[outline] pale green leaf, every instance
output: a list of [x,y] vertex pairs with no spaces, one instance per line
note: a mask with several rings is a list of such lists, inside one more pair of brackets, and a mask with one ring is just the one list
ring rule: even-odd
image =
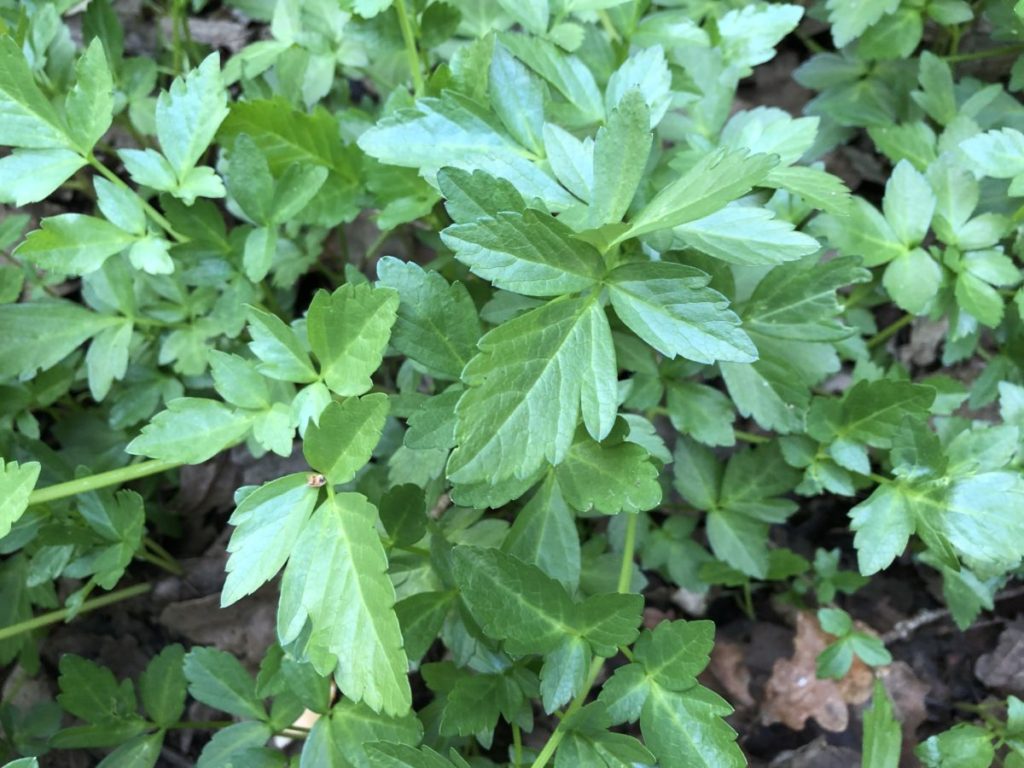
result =
[[123,250],[136,241],[137,237],[101,219],[81,214],[67,213],[41,220],[41,229],[31,231],[16,252],[18,256],[46,270],[65,275],[84,275],[99,269],[107,259]]
[[893,259],[888,265],[883,275],[882,283],[897,306],[912,314],[924,314],[940,289],[943,278],[942,269],[923,248],[916,248]]
[[320,364],[321,374],[327,385],[336,394],[344,396],[360,395],[372,387],[371,377],[380,365],[386,349],[399,304],[399,295],[393,290],[349,283],[342,286],[332,293],[321,291],[314,296],[307,314],[307,333],[312,350]]
[[38,369],[47,370],[63,360],[85,341],[106,328],[122,323],[121,318],[96,313],[70,301],[54,300],[0,305],[0,378],[15,377],[31,377]]
[[152,768],[156,765],[161,753],[164,737],[164,731],[159,731],[151,734],[140,734],[123,743],[116,749],[105,757],[101,762],[97,764],[97,768]]
[[892,13],[899,7],[899,0],[827,0],[826,6],[829,11],[828,19],[832,26],[832,37],[836,47],[843,47],[863,34],[866,29],[880,20],[884,16]]
[[185,653],[183,647],[177,643],[166,646],[149,661],[139,680],[139,690],[142,702],[148,717],[159,726],[168,727],[180,720],[185,708],[187,682],[183,667]]
[[104,47],[98,39],[94,39],[76,63],[76,84],[67,95],[65,103],[69,132],[81,154],[87,155],[112,124],[114,105],[114,84]]
[[133,332],[133,324],[124,318],[120,324],[105,329],[93,338],[86,355],[86,363],[90,392],[94,400],[100,402],[106,397],[114,380],[122,380],[127,370],[129,359],[129,350]]
[[193,698],[215,709],[245,718],[262,719],[266,716],[265,708],[257,695],[255,681],[238,660],[231,654],[212,647],[196,647],[191,649],[184,659],[184,673],[188,683],[188,690]]
[[250,306],[247,311],[251,340],[249,347],[255,356],[261,361],[257,367],[260,372],[271,378],[299,383],[309,383],[317,380],[317,374],[306,352],[300,343],[294,331],[275,315],[258,308]]
[[[448,466],[448,478],[457,483],[525,478],[533,474],[547,461],[558,464],[565,456],[573,440],[580,413],[580,402],[587,392],[600,393],[614,388],[614,354],[608,322],[602,309],[592,297],[558,299],[508,321],[485,335],[479,342],[480,352],[466,367],[462,377],[468,387],[457,407],[456,447]],[[602,439],[614,420],[615,400],[594,396],[586,400],[602,404],[597,418],[587,420],[591,434]]]
[[198,464],[241,441],[252,425],[252,415],[235,410],[215,400],[189,397],[181,397],[169,402],[166,409],[156,414],[142,432],[124,448],[130,454],[190,464]]
[[968,158],[968,167],[983,175],[995,178],[1011,178],[1024,173],[1024,133],[1014,128],[1006,127],[999,130],[993,130],[973,136],[960,143],[960,149]]
[[504,641],[508,651],[513,654],[546,653],[558,646],[565,636],[575,632],[577,609],[562,585],[536,567],[496,549],[462,546],[453,550],[453,574],[463,599],[472,615],[490,637]]
[[650,111],[640,90],[630,90],[622,96],[616,107],[610,111],[606,124],[598,131],[593,152],[592,202],[588,214],[590,224],[595,227],[620,222],[627,211],[643,176],[652,143],[652,135],[650,131]]
[[5,462],[0,457],[0,539],[6,536],[14,525],[21,517],[28,505],[29,497],[35,486],[42,466],[37,462],[27,462],[22,464],[12,461]]
[[488,86],[491,106],[509,132],[520,144],[536,153],[541,152],[544,117],[544,92],[538,79],[521,63],[508,53],[505,47],[499,44],[495,46],[489,72]]
[[0,159],[0,200],[18,207],[43,200],[49,196],[77,171],[87,163],[78,153],[65,149],[53,148],[35,150],[19,149]]
[[574,442],[563,461],[555,468],[555,476],[566,501],[572,507],[581,512],[595,511],[610,515],[626,512],[632,513],[652,509],[662,501],[661,487],[658,482],[659,471],[644,448],[634,443],[624,442],[612,445],[604,445],[593,440],[588,435],[583,435]]
[[387,556],[376,529],[378,512],[361,494],[340,493],[320,506],[301,532],[283,578],[278,616],[278,633],[283,644],[299,640],[303,654],[323,676],[333,673],[344,695],[375,710],[395,715],[407,712],[412,704],[407,672],[408,660],[402,646],[402,635],[394,609],[396,592],[387,574]]
[[894,717],[892,704],[881,681],[876,680],[871,705],[864,713],[864,727],[862,743],[862,768],[898,768],[901,754],[901,732],[900,723]]
[[625,264],[608,275],[611,303],[619,317],[643,340],[670,358],[680,356],[693,361],[710,364],[718,361],[749,362],[756,359],[757,351],[750,339],[739,327],[739,318],[728,309],[728,301],[723,295],[707,287],[711,277],[691,267],[665,262]]
[[578,587],[581,563],[580,541],[573,513],[563,498],[559,484],[549,475],[517,515],[502,546],[505,551],[523,561],[537,566],[549,576],[556,579],[572,592]]
[[472,222],[450,226],[442,232],[442,240],[474,273],[501,288],[530,296],[556,296],[583,290],[597,284],[604,272],[604,265],[600,255],[592,246],[573,238],[573,231],[554,217],[534,210],[522,212],[503,212],[492,218],[482,218]]
[[209,56],[197,67],[183,77],[175,80],[168,91],[161,93],[157,100],[156,111],[157,134],[163,152],[180,182],[184,182],[189,171],[194,168],[212,141],[221,123],[228,115],[227,94],[222,81],[219,64],[219,55],[215,53]]
[[230,555],[226,567],[227,575],[221,595],[221,606],[227,606],[254,592],[278,573],[290,555],[297,539],[319,496],[319,491],[309,483],[309,476],[303,472],[285,476],[264,485],[246,495],[237,506],[229,521],[234,528],[227,550]]
[[702,218],[673,228],[674,238],[681,244],[701,251],[729,263],[744,265],[773,265],[781,262],[795,260],[817,252],[821,246],[814,238],[795,230],[792,224],[776,218],[770,210],[759,206],[731,205]]
[[445,379],[458,379],[464,366],[476,352],[476,343],[482,333],[475,305],[462,282],[449,284],[439,273],[425,270],[413,262],[402,262],[392,257],[385,257],[376,263],[380,284],[397,291],[400,298],[396,321],[391,338],[391,345],[398,351],[422,366],[433,375]]
[[914,168],[910,161],[902,160],[896,165],[886,185],[883,206],[884,215],[900,243],[910,248],[921,243],[929,229],[936,205],[936,197],[926,177]]
[[735,740],[737,734],[723,719],[732,713],[732,707],[718,695],[700,685],[681,693],[668,690],[654,684],[651,688],[640,717],[640,725],[646,745],[657,758],[662,768],[743,768],[747,763]]
[[303,451],[306,459],[313,468],[325,475],[329,483],[336,485],[349,482],[369,460],[380,438],[389,407],[387,395],[379,393],[347,398],[343,403],[331,402],[320,415],[318,423],[308,425],[303,444]]
[[628,229],[618,237],[619,241],[659,230],[672,228],[704,217],[720,209],[730,202],[746,194],[756,185],[760,183],[777,163],[775,156],[760,154],[750,154],[744,150],[728,151],[720,150],[704,157],[685,173],[659,191],[631,221]]
[[32,149],[70,149],[72,143],[62,118],[37,85],[23,53],[13,38],[5,33],[0,39],[0,145]]
[[243,763],[232,760],[247,760],[243,755],[246,750],[259,747],[267,743],[273,734],[272,728],[265,723],[257,721],[243,721],[214,732],[213,737],[205,744],[196,764],[196,768],[205,768],[240,767]]

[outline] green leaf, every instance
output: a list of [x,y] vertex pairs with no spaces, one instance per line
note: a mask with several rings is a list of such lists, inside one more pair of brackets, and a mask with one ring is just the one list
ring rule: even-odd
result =
[[986,729],[973,724],[961,723],[944,732],[929,738],[915,749],[914,754],[929,768],[944,768],[949,765],[958,768],[988,768],[995,759],[995,749],[992,743],[993,737]]
[[329,717],[320,718],[314,726],[303,747],[300,764],[301,768],[348,768],[352,765],[363,767],[372,765],[370,754],[372,745],[383,742],[413,746],[422,740],[423,728],[413,712],[399,718],[376,714],[364,705],[341,699],[332,709]]
[[687,501],[699,510],[709,511],[718,505],[721,483],[722,471],[721,466],[711,451],[703,446],[693,442],[684,436],[676,442],[673,467],[675,488]]
[[5,462],[0,457],[0,540],[10,532],[12,527],[21,517],[27,508],[30,496],[39,477],[41,466],[39,462],[26,462],[22,464],[12,461]]
[[109,669],[78,656],[69,654],[62,657],[59,664],[60,674],[59,680],[60,692],[57,699],[63,709],[76,717],[89,723],[108,723],[112,721],[134,719],[136,715],[136,700],[134,688],[130,680],[124,680],[119,683]]
[[729,263],[744,265],[772,265],[782,262],[795,260],[817,252],[821,246],[814,238],[795,230],[791,223],[776,218],[773,212],[763,207],[747,205],[730,205],[710,215],[673,228],[673,237],[683,245],[696,249]]
[[398,546],[410,546],[421,540],[426,533],[427,521],[423,489],[413,484],[394,485],[383,495],[378,506],[382,523],[392,542]]
[[221,77],[218,54],[211,54],[185,76],[174,81],[169,90],[161,93],[157,100],[156,111],[157,134],[163,152],[180,182],[184,182],[188,173],[195,167],[212,141],[221,123],[228,115],[227,96]]
[[87,156],[112,123],[114,108],[114,83],[103,44],[94,38],[76,64],[76,84],[68,94],[65,103],[69,132],[79,152]]
[[735,742],[736,734],[723,718],[733,712],[728,703],[716,694],[698,685],[683,693],[676,692],[654,685],[651,689],[643,708],[639,722],[645,743],[664,768],[741,768],[746,765],[746,759]]
[[231,605],[246,595],[251,594],[277,574],[289,556],[319,496],[318,489],[310,485],[308,474],[298,473],[286,476],[265,484],[245,496],[237,506],[229,521],[235,528],[227,548],[230,555],[226,567],[227,575],[222,592],[221,606]]
[[248,413],[235,410],[218,401],[200,398],[182,397],[169,402],[166,409],[155,415],[138,436],[124,448],[130,454],[190,464],[198,464],[241,441],[252,425],[252,416]]
[[33,263],[43,269],[66,275],[84,275],[99,269],[107,259],[125,249],[138,238],[100,218],[70,213],[42,219],[41,228],[30,233],[16,251],[17,256]]
[[262,409],[270,406],[270,395],[266,379],[258,373],[252,362],[236,355],[227,354],[218,350],[211,350],[209,360],[215,388],[226,401],[241,408]]
[[388,397],[381,392],[357,398],[352,396],[341,403],[331,402],[320,415],[318,423],[309,425],[303,443],[303,452],[311,467],[325,475],[329,483],[337,485],[349,482],[370,459],[373,451],[380,439],[389,408]]
[[208,647],[195,647],[189,651],[184,660],[184,673],[188,683],[188,690],[193,698],[215,709],[241,717],[261,720],[266,718],[266,711],[256,692],[255,681],[238,660],[231,653]]
[[273,731],[266,723],[255,721],[243,721],[217,731],[203,749],[196,764],[196,768],[216,768],[223,766],[250,765],[243,756],[244,751],[262,746],[272,737]]
[[509,54],[505,47],[499,44],[494,47],[489,71],[488,86],[491,106],[509,132],[520,144],[534,152],[541,153],[541,136],[544,119],[544,93],[540,81],[522,64]]
[[662,502],[662,493],[658,480],[659,470],[652,462],[646,449],[634,443],[624,442],[606,446],[582,434],[574,443],[563,461],[555,468],[555,476],[566,502],[579,512],[595,511],[610,515],[626,512],[633,513],[652,509]]
[[564,98],[570,121],[580,125],[593,123],[605,119],[604,106],[593,74],[588,66],[578,57],[564,52],[551,42],[538,37],[516,34],[505,34],[500,37],[501,42],[521,61],[544,79]]
[[589,596],[580,607],[580,621],[582,634],[590,644],[596,654],[609,657],[614,655],[618,647],[631,645],[636,639],[639,633],[638,628],[642,622],[644,603],[643,597],[637,594],[607,593]]
[[927,252],[920,248],[916,248],[897,257],[890,262],[883,275],[883,285],[889,293],[893,301],[901,308],[913,314],[924,314],[938,292],[942,281],[942,269]]
[[986,176],[994,178],[1012,178],[1024,173],[1024,133],[1014,128],[1007,127],[1000,130],[991,130],[971,137],[960,143],[959,148],[966,155],[971,169]]
[[35,150],[17,149],[7,156],[0,159],[0,201],[20,206],[44,200],[81,168],[86,165],[86,161],[76,152],[65,149],[54,148]]
[[838,437],[851,439],[878,448],[890,448],[894,437],[906,418],[922,421],[927,418],[931,406],[935,399],[936,392],[932,387],[900,381],[882,379],[874,382],[862,380],[847,392],[843,399],[841,420],[837,432]]
[[661,353],[671,358],[681,356],[694,361],[709,364],[719,360],[748,363],[756,359],[757,351],[750,339],[739,327],[739,318],[728,309],[728,301],[723,295],[708,287],[710,276],[691,267],[663,262],[626,264],[617,268],[608,276],[609,294],[616,313],[637,335]]
[[546,656],[540,672],[540,693],[545,712],[551,713],[565,705],[582,690],[591,656],[589,647],[585,641],[578,637],[568,636],[559,646]]
[[622,98],[617,107],[610,112],[607,122],[597,133],[593,156],[593,196],[589,213],[589,223],[594,227],[620,222],[627,211],[638,188],[645,169],[652,142],[650,127],[651,114],[640,90],[630,90]]
[[95,313],[66,299],[25,303],[0,305],[0,379],[11,377],[30,378],[39,370],[47,370],[63,360],[86,340],[108,327],[122,322],[121,318]]
[[227,190],[248,217],[258,224],[265,224],[271,219],[274,194],[274,180],[267,161],[261,149],[248,134],[242,133],[236,137],[230,153],[227,180]]
[[883,16],[893,13],[899,5],[899,0],[827,0],[826,5],[829,11],[828,19],[832,27],[831,32],[836,47],[843,47],[863,34],[865,30],[879,21]]
[[600,255],[592,246],[573,238],[573,231],[554,217],[531,209],[524,212],[500,212],[493,218],[482,218],[470,223],[452,225],[442,232],[442,240],[474,273],[501,288],[530,296],[555,296],[584,290],[595,285],[604,274],[604,265]]
[[566,503],[558,483],[549,475],[517,515],[503,543],[504,551],[525,562],[536,566],[549,576],[559,581],[571,593],[578,587],[581,564],[580,542],[573,512]]
[[727,509],[711,511],[706,517],[706,530],[710,546],[715,556],[747,575],[762,579],[767,575],[769,563],[768,534],[768,525],[743,514]]
[[482,333],[475,306],[465,286],[458,282],[450,284],[437,272],[425,270],[413,262],[402,262],[392,257],[384,257],[377,264],[379,283],[398,292],[400,299],[396,321],[391,338],[391,345],[400,353],[410,358],[436,377],[457,380],[466,364],[475,353],[477,341]]
[[454,768],[454,764],[428,747],[415,748],[407,745],[382,743],[370,744],[367,750],[372,768]]
[[461,546],[453,549],[453,574],[463,599],[473,616],[489,636],[504,641],[509,654],[549,653],[562,642],[563,637],[575,633],[576,608],[563,586],[537,568],[496,549]]
[[957,105],[951,66],[941,58],[930,51],[923,51],[919,60],[918,77],[922,90],[910,92],[911,98],[938,124],[944,126],[953,121],[957,113]]
[[446,91],[442,98],[426,98],[418,100],[414,109],[404,109],[386,118],[360,136],[358,143],[364,152],[383,163],[418,169],[429,182],[437,184],[437,171],[446,165],[469,171],[482,170],[495,177],[511,182],[526,199],[539,198],[553,210],[560,210],[572,204],[572,197],[540,169],[531,159],[528,152],[504,132],[489,113],[470,100],[451,91]]
[[310,345],[320,364],[321,374],[327,385],[335,394],[346,396],[361,395],[372,387],[371,376],[381,364],[399,304],[398,294],[387,288],[373,288],[368,285],[357,285],[349,283],[330,293],[321,290],[313,298],[307,314],[307,332]]
[[707,216],[747,193],[754,186],[761,182],[778,161],[774,156],[759,154],[749,154],[746,150],[726,151],[720,150],[704,157],[685,173],[663,188],[632,220],[627,230],[616,239],[620,241],[659,230],[672,228]]
[[563,460],[571,445],[581,409],[590,435],[600,440],[611,430],[617,406],[614,349],[606,316],[593,297],[559,299],[510,320],[486,334],[479,342],[480,353],[467,365],[462,377],[468,387],[457,406],[456,448],[448,464],[448,478],[456,483],[487,482],[529,477],[547,461],[556,464]]
[[775,267],[758,284],[748,301],[743,305],[742,314],[745,325],[752,331],[775,338],[803,341],[836,341],[849,337],[854,332],[837,317],[842,310],[836,292],[839,287],[870,280],[870,273],[859,266],[854,258],[835,258],[824,263],[802,262]]
[[151,659],[139,680],[139,691],[145,711],[151,720],[161,727],[169,727],[180,720],[185,708],[187,682],[183,669],[185,652],[180,644],[172,644],[165,647]]
[[125,319],[121,324],[102,330],[93,340],[86,355],[86,362],[90,392],[97,402],[102,401],[108,394],[113,381],[123,379],[128,368],[130,346],[133,334],[133,325]]
[[908,162],[904,160],[897,164],[887,183],[883,200],[883,208],[884,214],[899,241],[908,247],[913,247],[921,243],[929,229],[936,205],[936,197],[926,177],[918,171]]
[[13,38],[5,34],[0,39],[0,145],[32,149],[73,148],[61,116],[40,90],[21,50]]
[[113,752],[108,755],[98,764],[97,768],[154,768],[160,756],[164,739],[164,731],[159,731],[151,734],[139,734],[121,745]]
[[710,621],[666,621],[659,624],[653,630],[644,632],[635,647],[635,659],[643,667],[648,678],[659,686],[668,690],[685,691],[695,685],[697,675],[707,666],[714,641],[714,624]]
[[278,636],[284,644],[299,640],[302,653],[323,676],[333,672],[341,691],[352,700],[362,702],[374,710],[396,715],[407,712],[412,704],[407,674],[408,661],[402,646],[401,629],[394,611],[395,590],[387,574],[387,557],[376,528],[378,517],[376,509],[361,494],[340,493],[320,506],[303,528],[283,577],[278,615]]
[[419,661],[436,641],[445,619],[450,612],[455,599],[455,592],[422,592],[405,598],[397,603],[395,608],[402,630],[405,650],[411,660]]
[[850,510],[851,528],[855,531],[854,544],[857,551],[859,572],[865,576],[873,574],[886,568],[904,551],[915,528],[915,523],[912,511],[897,486],[881,484],[866,500]]
[[250,306],[247,311],[251,341],[249,346],[254,355],[261,361],[256,369],[270,378],[299,383],[309,383],[317,380],[317,374],[306,352],[301,345],[293,330],[278,317],[258,308]]

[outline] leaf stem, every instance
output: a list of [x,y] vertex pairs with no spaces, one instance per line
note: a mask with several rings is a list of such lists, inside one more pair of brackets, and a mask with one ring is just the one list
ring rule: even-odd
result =
[[959,53],[943,57],[945,61],[950,63],[963,62],[1013,55],[1021,52],[1022,48],[1021,44],[1015,44],[983,50],[964,53]]
[[[583,707],[595,682],[603,667],[606,657],[595,656],[592,661],[582,688],[569,705],[558,725],[529,768],[543,768],[551,759],[567,732],[565,724],[572,716]],[[638,515],[628,513],[619,579],[617,589],[619,593],[628,593],[631,581],[635,552]]]
[[520,728],[517,724],[513,723],[511,725],[513,741],[513,764],[514,768],[521,768],[522,758],[522,740]]
[[135,552],[134,557],[138,559],[156,566],[173,575],[180,576],[183,572],[181,568],[175,564],[167,562],[159,556],[150,552],[144,548],[142,548]]
[[417,97],[421,96],[424,90],[424,81],[411,20],[406,5],[406,0],[397,0],[394,4],[398,18],[414,87],[414,92]]
[[0,642],[43,627],[61,622],[73,614],[80,614],[100,608],[144,594],[150,591],[151,587],[150,583],[143,583],[105,594],[99,597],[86,601],[75,611],[69,608],[62,608],[7,627],[0,628]]
[[597,11],[597,12],[601,25],[613,43],[622,43],[622,38],[618,31],[615,27],[607,10],[602,8]]
[[911,314],[906,314],[883,329],[870,338],[867,342],[868,348],[873,348],[882,344],[904,327],[912,322],[916,317]]
[[117,186],[130,192],[138,197],[146,214],[169,236],[178,243],[185,243],[189,240],[175,231],[170,223],[160,212],[144,199],[133,189],[103,163],[91,155],[87,158],[90,165],[109,181]]
[[141,462],[117,469],[38,489],[32,492],[29,498],[29,505],[47,502],[114,485],[119,485],[129,481],[160,473],[180,466],[182,462],[176,462],[154,459]]
[[734,429],[734,436],[739,440],[754,444],[765,444],[771,442],[771,438],[746,431]]

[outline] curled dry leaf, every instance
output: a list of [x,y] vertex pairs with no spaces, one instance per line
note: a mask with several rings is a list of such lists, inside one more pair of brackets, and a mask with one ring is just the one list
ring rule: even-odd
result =
[[766,687],[762,718],[765,724],[780,722],[795,730],[802,730],[808,718],[814,718],[826,731],[841,732],[847,728],[849,721],[848,705],[864,703],[870,696],[873,682],[872,671],[857,658],[847,675],[839,680],[821,680],[816,677],[816,662],[818,656],[833,638],[822,630],[814,614],[800,611],[797,615],[794,652],[791,658],[777,660]]
[[729,701],[739,709],[750,709],[756,704],[750,692],[751,676],[750,671],[745,663],[745,649],[736,643],[721,639],[715,643],[710,659],[709,670],[726,694]]

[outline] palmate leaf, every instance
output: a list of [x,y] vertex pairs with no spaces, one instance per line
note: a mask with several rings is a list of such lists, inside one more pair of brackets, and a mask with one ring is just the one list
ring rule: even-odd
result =
[[511,478],[528,478],[547,462],[555,464],[563,460],[573,440],[581,410],[588,432],[598,440],[608,435],[617,410],[615,355],[607,319],[595,296],[575,298],[561,298],[510,320],[486,334],[479,342],[480,352],[466,367],[462,377],[468,387],[457,405],[456,447],[448,464],[448,478],[457,483],[494,482]]
[[283,577],[278,615],[278,634],[283,644],[295,643],[300,655],[309,660],[322,676],[333,673],[344,695],[375,710],[398,716],[408,711],[412,703],[407,675],[408,661],[402,645],[402,635],[394,609],[396,592],[387,574],[387,557],[376,529],[378,511],[360,494],[341,492],[320,506],[303,528]]
[[331,402],[320,415],[318,423],[309,424],[303,444],[304,455],[312,467],[325,475],[329,483],[336,485],[348,483],[369,460],[379,440],[389,408],[387,395],[379,392],[358,398],[354,397],[346,399],[343,403]]
[[18,256],[52,272],[69,275],[83,275],[99,269],[108,258],[118,253],[137,241],[138,237],[115,226],[103,219],[80,214],[69,213],[43,219],[41,228],[30,233],[16,251]]
[[221,77],[218,54],[212,54],[183,78],[176,79],[169,90],[158,97],[156,108],[157,135],[164,154],[177,176],[179,182],[184,182],[189,171],[194,168],[212,141],[220,125],[228,115],[227,96]]

